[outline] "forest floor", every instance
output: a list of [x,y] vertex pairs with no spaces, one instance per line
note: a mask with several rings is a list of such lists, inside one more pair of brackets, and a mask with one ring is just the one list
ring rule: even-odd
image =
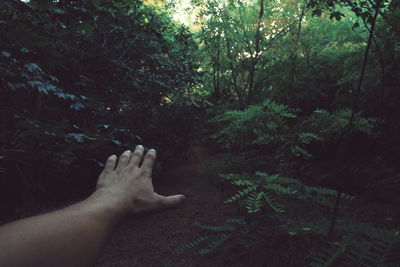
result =
[[181,160],[167,166],[165,172],[159,177],[154,178],[155,189],[158,193],[166,195],[177,194],[184,194],[187,198],[184,204],[176,210],[170,210],[144,218],[128,220],[118,229],[104,250],[103,254],[98,263],[97,267],[155,266],[226,266],[221,257],[203,257],[194,255],[189,252],[181,254],[175,250],[184,244],[201,236],[201,229],[194,226],[193,222],[197,221],[203,224],[209,224],[216,225],[224,223],[226,219],[234,211],[227,209],[223,202],[223,195],[212,182],[200,180],[205,177],[203,173],[209,173],[211,168],[217,168],[220,161],[218,154],[214,154],[201,147],[195,147],[190,150],[186,159]]
[[[193,147],[186,158],[173,163],[166,167],[164,173],[158,177],[153,178],[156,192],[166,195],[177,194],[184,194],[187,198],[184,204],[176,210],[170,210],[144,218],[128,220],[117,230],[105,248],[96,267],[125,267],[136,266],[179,267],[210,266],[304,266],[304,262],[297,261],[304,258],[302,254],[307,246],[302,246],[304,242],[292,237],[266,240],[257,246],[262,255],[252,255],[252,252],[229,250],[221,251],[205,256],[194,255],[190,250],[183,253],[177,253],[176,249],[191,241],[205,235],[204,231],[192,224],[196,222],[207,225],[220,225],[225,223],[227,218],[239,217],[238,210],[234,205],[228,206],[222,202],[228,197],[218,185],[217,178],[218,170],[223,167],[224,161],[220,154],[201,147]],[[297,251],[300,253],[287,253],[287,251]],[[304,249],[298,249],[300,245]]]
[[[257,245],[256,251],[261,252],[255,255],[250,252],[224,250],[210,255],[202,256],[195,255],[189,251],[181,254],[175,250],[188,242],[192,241],[205,234],[203,230],[195,226],[194,221],[207,225],[222,225],[227,218],[240,216],[236,207],[224,205],[223,201],[228,197],[218,185],[216,177],[224,162],[220,154],[199,146],[191,148],[185,159],[179,160],[165,167],[164,173],[153,178],[156,192],[166,195],[177,194],[185,194],[187,198],[184,204],[176,210],[170,210],[147,217],[128,220],[120,226],[106,246],[100,258],[96,267],[126,267],[134,266],[181,267],[206,266],[210,267],[231,266],[305,266],[304,257],[310,247],[310,243],[294,236],[281,237],[271,237]],[[385,219],[389,214],[393,214],[394,207],[387,206],[384,210],[381,205],[370,204],[364,203],[355,203],[352,210],[356,207],[357,217],[362,221],[377,221]],[[400,212],[396,212],[395,218],[391,224],[396,225],[400,220]]]

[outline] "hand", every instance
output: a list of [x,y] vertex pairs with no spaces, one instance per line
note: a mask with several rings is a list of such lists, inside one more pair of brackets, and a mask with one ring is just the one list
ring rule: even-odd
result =
[[125,215],[130,214],[136,215],[145,213],[149,213],[179,206],[186,197],[182,195],[162,196],[154,192],[152,181],[152,171],[156,157],[156,150],[150,149],[146,154],[141,165],[140,164],[142,160],[144,152],[144,147],[140,145],[135,148],[133,153],[128,150],[122,153],[119,159],[114,154],[108,158],[103,170],[99,177],[97,184],[97,191],[101,191],[107,195],[107,199],[118,206],[119,210]]

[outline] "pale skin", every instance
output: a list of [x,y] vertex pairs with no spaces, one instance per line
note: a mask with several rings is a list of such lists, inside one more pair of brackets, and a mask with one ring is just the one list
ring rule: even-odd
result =
[[109,157],[98,180],[95,192],[86,199],[78,203],[58,211],[13,222],[0,227],[0,266],[27,267],[48,266],[71,267],[84,267],[93,266],[105,243],[120,222],[129,216],[136,217],[166,209],[178,207],[186,198],[182,195],[162,196],[154,192],[152,181],[152,171],[156,157],[156,150],[150,149],[143,158],[144,150],[143,146],[137,146],[133,152],[126,151],[118,158],[114,155]]

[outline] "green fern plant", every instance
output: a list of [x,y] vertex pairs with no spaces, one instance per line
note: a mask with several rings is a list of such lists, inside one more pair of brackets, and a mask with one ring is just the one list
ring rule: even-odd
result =
[[360,222],[356,220],[339,220],[336,229],[336,237],[332,239],[325,235],[329,226],[329,222],[326,218],[315,222],[309,222],[302,224],[295,224],[288,228],[291,235],[297,235],[312,234],[317,237],[315,248],[309,256],[310,260],[310,266],[363,266],[367,267],[371,266],[395,266],[390,264],[391,258],[394,254],[394,249],[400,240],[400,229],[396,228],[390,229],[377,227],[369,223]]
[[340,242],[327,242],[321,246],[320,250],[313,255],[312,256],[312,260],[310,264],[311,267],[324,267],[333,266],[338,260],[345,252],[351,240],[348,238]]
[[243,203],[248,213],[253,214],[260,212],[263,207],[267,206],[279,213],[285,212],[285,209],[278,199],[278,195],[289,195],[294,194],[297,192],[289,187],[289,183],[295,180],[285,178],[275,175],[270,176],[264,173],[257,172],[256,175],[240,174],[220,174],[221,177],[229,181],[233,185],[241,187],[240,189],[225,201],[225,203],[233,203],[242,199],[244,199]]
[[[242,148],[253,145],[264,146],[268,146],[274,150],[274,154],[276,158],[283,159],[291,161],[293,157],[308,158],[314,157],[307,147],[312,143],[322,143],[336,140],[344,134],[352,112],[348,109],[341,109],[330,112],[326,110],[318,109],[313,112],[310,116],[300,117],[297,110],[267,99],[260,104],[248,106],[245,110],[229,110],[210,119],[209,122],[217,126],[217,131],[211,136],[215,141],[226,148]],[[354,131],[362,132],[371,136],[378,120],[374,118],[365,118],[360,114],[356,114],[353,125]]]
[[356,220],[339,220],[336,229],[336,234],[334,238],[329,238],[326,234],[329,227],[330,223],[327,219],[322,219],[314,222],[299,223],[295,223],[287,228],[289,235],[311,235],[316,241],[309,257],[310,262],[309,266],[315,267],[342,266],[362,266],[366,267],[379,266],[396,266],[391,263],[391,257],[394,256],[394,249],[400,240],[400,228],[388,229],[374,226],[369,223],[360,222]]
[[[326,111],[328,110],[317,109],[307,118],[303,122],[304,128],[313,133],[318,133],[318,138],[321,138],[321,140],[336,140],[343,134],[345,129],[348,125],[351,115],[352,111],[349,109],[341,109],[331,112]],[[356,114],[353,124],[353,129],[367,134],[372,134],[374,128],[377,123],[377,118],[365,118],[360,114]]]
[[[324,240],[318,243],[319,249],[311,255],[311,259],[310,266],[322,266],[326,267],[331,266],[363,266],[367,267],[384,266],[394,266],[390,261],[393,254],[394,247],[396,243],[388,242],[382,238],[376,239],[372,239],[364,237],[357,237],[355,233],[350,233],[352,234],[342,236],[341,241],[336,241]],[[398,231],[396,229],[392,232]]]
[[[333,199],[336,197],[337,191],[332,189],[314,186],[305,185],[297,180],[280,176],[279,174],[271,175],[261,172],[255,172],[255,175],[243,174],[219,174],[222,178],[228,181],[233,185],[240,187],[241,188],[224,202],[227,203],[232,203],[243,200],[241,203],[245,206],[248,213],[253,214],[261,211],[263,207],[268,207],[279,213],[285,212],[285,208],[279,199],[284,196],[295,199],[312,201],[315,203],[331,206],[333,205]],[[347,200],[351,200],[355,198],[352,196],[342,193],[342,199]]]
[[[210,226],[197,223],[194,225],[208,232],[206,236],[201,237],[182,246],[178,251],[182,252],[189,250],[196,254],[203,255],[213,252],[222,247],[230,247],[239,244],[246,247],[250,247],[267,234],[266,227],[270,229],[274,227],[271,220],[275,215],[285,214],[290,216],[289,210],[283,205],[284,199],[289,198],[302,201],[307,201],[317,204],[332,206],[338,191],[327,188],[305,185],[297,180],[281,176],[277,174],[272,175],[262,172],[257,172],[253,174],[219,174],[223,178],[239,189],[224,202],[228,204],[237,203],[244,206],[251,219],[241,218],[228,219],[226,224],[218,226]],[[279,225],[279,229],[290,235],[306,235],[311,234],[319,240],[315,249],[310,255],[310,266],[314,267],[319,266],[387,266],[394,248],[400,239],[400,229],[387,229],[376,227],[367,223],[363,223],[353,220],[337,220],[335,239],[331,239],[327,234],[331,224],[328,219],[323,219],[313,222],[300,222],[294,219],[287,226]],[[342,193],[342,200],[352,201],[355,197]]]
[[217,226],[204,225],[197,222],[194,223],[195,226],[208,232],[209,234],[204,235],[194,240],[188,242],[176,249],[177,252],[182,253],[190,249],[194,254],[201,255],[205,255],[214,252],[230,238],[234,235],[241,232],[241,230],[245,225],[244,219],[238,218],[231,218],[227,220],[225,224]]
[[218,125],[219,129],[212,137],[218,143],[227,148],[242,147],[254,144],[276,144],[281,143],[285,140],[290,140],[291,133],[289,124],[293,119],[297,118],[296,111],[288,107],[289,106],[279,104],[267,99],[262,104],[249,106],[244,111],[236,110],[226,111],[222,114],[215,117],[209,120],[210,123]]

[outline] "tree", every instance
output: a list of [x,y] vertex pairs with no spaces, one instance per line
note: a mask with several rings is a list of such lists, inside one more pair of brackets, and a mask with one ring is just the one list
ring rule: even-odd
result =
[[[1,132],[0,149],[1,167],[5,171],[4,188],[9,188],[8,193],[0,194],[5,198],[24,200],[24,189],[32,202],[38,201],[38,196],[65,197],[64,193],[73,191],[76,197],[89,190],[94,181],[86,177],[96,177],[94,173],[108,153],[130,148],[135,144],[144,143],[163,151],[167,159],[176,150],[182,149],[186,144],[197,115],[189,111],[193,108],[189,101],[180,101],[185,93],[197,84],[199,76],[195,51],[196,45],[186,28],[175,24],[168,13],[157,7],[145,5],[140,1],[51,1],[33,0],[28,3],[14,0],[0,2],[0,56]],[[81,176],[70,178],[70,173],[79,167]],[[178,115],[187,125],[175,121]]]

